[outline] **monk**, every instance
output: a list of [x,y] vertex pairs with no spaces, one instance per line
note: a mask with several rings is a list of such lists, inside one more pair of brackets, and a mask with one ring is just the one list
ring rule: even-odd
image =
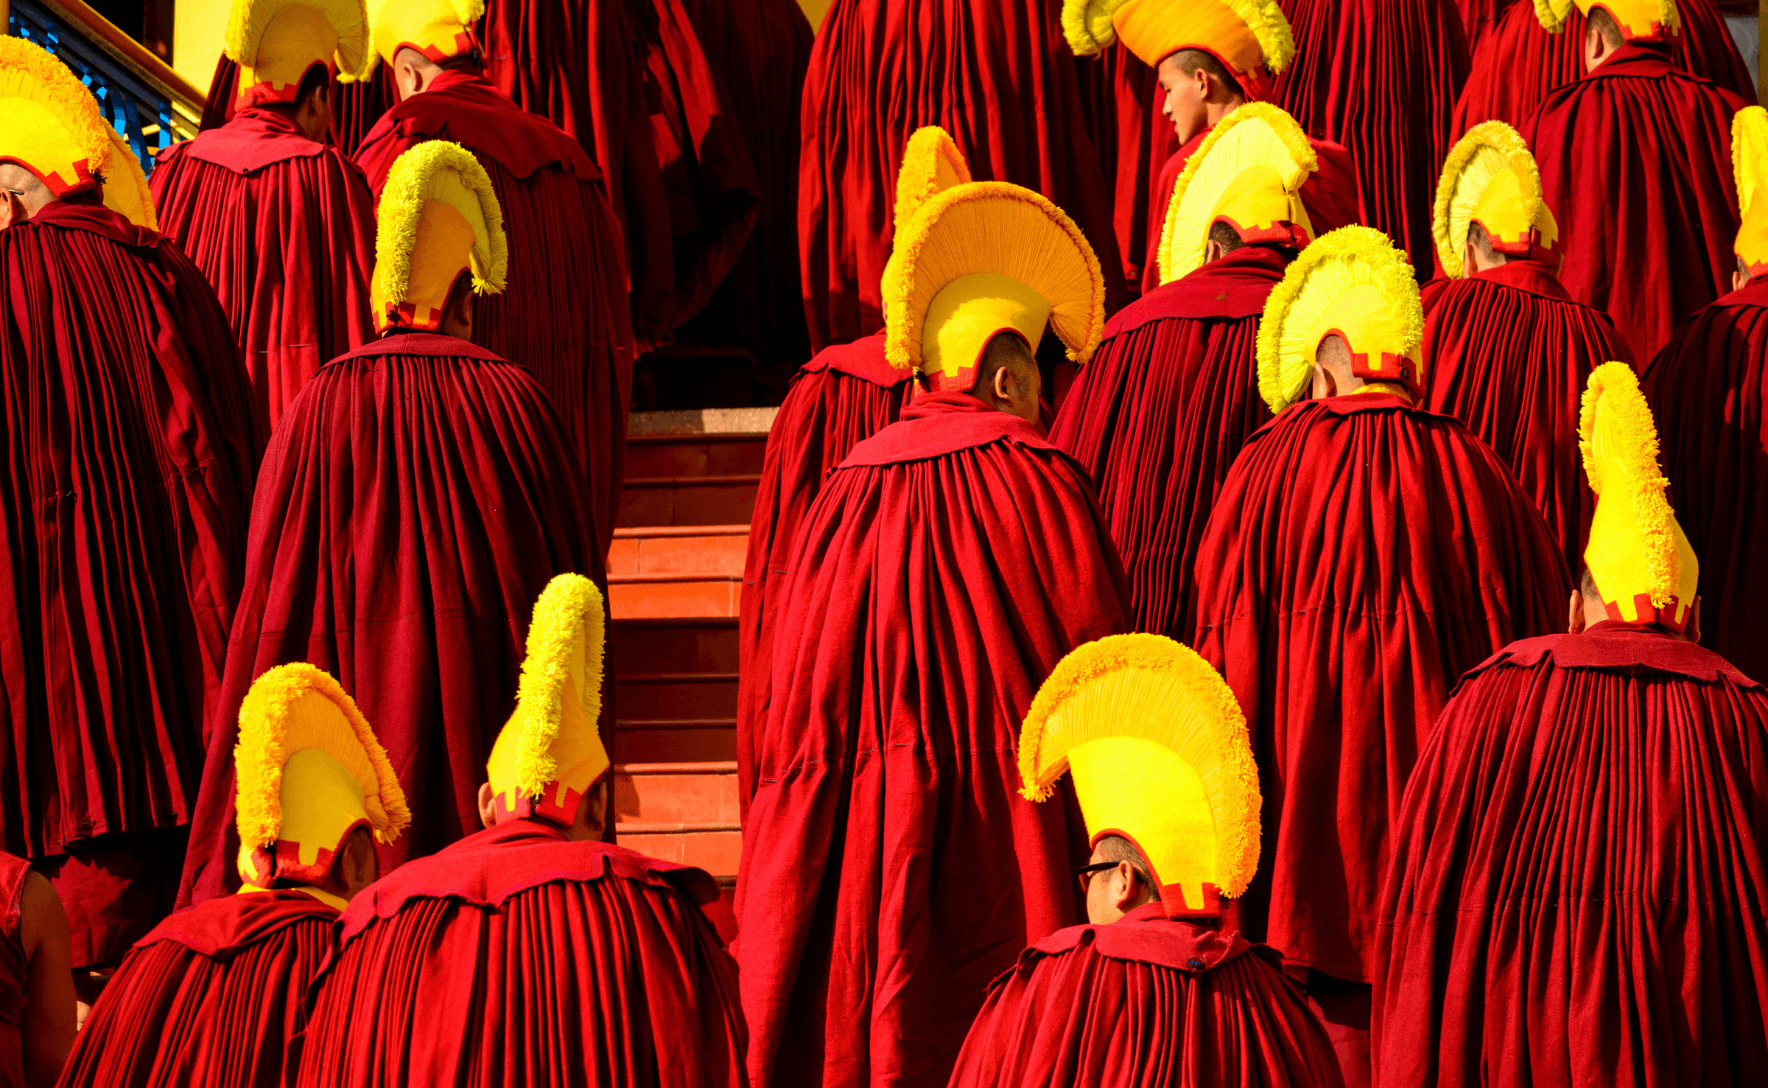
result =
[[235,858],[233,750],[240,704],[256,676],[282,662],[307,660],[357,690],[396,770],[412,811],[411,833],[379,852],[383,869],[435,851],[477,829],[478,769],[515,692],[528,601],[558,572],[602,570],[586,488],[554,407],[529,371],[473,343],[479,300],[504,288],[508,274],[503,224],[488,172],[460,145],[431,140],[403,154],[389,174],[380,204],[373,308],[382,337],[322,367],[296,399],[267,452],[254,502],[244,595],[231,641],[220,707],[213,720],[181,894],[197,902],[228,892]]
[[76,993],[69,961],[69,934],[66,914],[52,884],[21,858],[0,852],[0,964],[0,1088],[51,1088],[56,1082],[76,1035]]
[[1675,30],[1675,0],[1587,0],[1577,0],[1586,17],[1583,78],[1548,95],[1519,130],[1539,163],[1544,198],[1557,217],[1564,241],[1561,280],[1571,298],[1607,313],[1636,358],[1650,358],[1666,343],[1676,324],[1719,296],[1733,263],[1730,252],[1739,220],[1730,170],[1730,118],[1745,104],[1741,98],[1671,65],[1664,41]]
[[1375,922],[1389,826],[1416,754],[1458,675],[1513,639],[1552,630],[1554,608],[1570,587],[1558,549],[1532,503],[1500,461],[1458,421],[1422,410],[1418,354],[1422,314],[1410,263],[1379,231],[1352,226],[1317,239],[1288,270],[1268,301],[1259,332],[1259,389],[1277,417],[1246,444],[1221,490],[1198,552],[1194,575],[1198,652],[1224,674],[1247,718],[1262,772],[1269,862],[1238,906],[1242,932],[1277,947],[1325,1020],[1348,1084],[1367,1084],[1370,987],[1379,967]]
[[1551,210],[1540,197],[1539,174],[1526,145],[1510,126],[1494,121],[1479,125],[1459,140],[1447,161],[1439,187],[1435,228],[1438,258],[1447,278],[1434,281],[1425,290],[1426,321],[1422,350],[1425,407],[1459,419],[1506,463],[1535,503],[1571,569],[1578,559],[1593,503],[1579,473],[1576,439],[1578,404],[1587,374],[1604,362],[1632,358],[1606,314],[1569,299],[1556,276],[1562,239]]
[[362,0],[330,0],[320,7],[295,0],[235,0],[226,47],[242,73],[232,120],[162,151],[151,182],[162,231],[181,246],[216,288],[252,380],[254,418],[262,442],[300,389],[321,364],[371,339],[369,280],[373,265],[374,205],[361,169],[325,141],[332,117],[337,75],[360,76],[368,63],[368,22]]
[[285,1065],[285,1047],[304,1024],[303,996],[332,947],[332,928],[344,906],[378,876],[373,842],[395,839],[409,822],[409,812],[387,755],[350,696],[325,672],[304,662],[270,668],[254,682],[241,708],[240,739],[235,749],[241,888],[238,894],[208,900],[171,916],[135,945],[103,992],[83,1026],[61,1082],[64,1088],[145,1088],[183,1084],[228,1088],[282,1088],[292,1070]]
[[1025,949],[1014,969],[995,980],[956,1065],[952,1086],[1047,1085],[1055,1082],[1126,1088],[1154,1083],[1335,1087],[1341,1078],[1324,1030],[1275,954],[1221,925],[1221,901],[1243,891],[1258,863],[1260,795],[1246,725],[1226,684],[1196,653],[1161,636],[1114,635],[1076,649],[1046,679],[1026,720],[1019,747],[1026,796],[1048,799],[1057,780],[1070,771],[1092,844],[1090,861],[1076,871],[1085,894],[1087,923],[1062,930]]
[[295,1084],[328,1088],[436,1084],[473,1088],[521,1083],[572,1088],[638,1088],[643,1085],[742,1086],[745,1036],[733,962],[701,908],[719,896],[715,882],[701,870],[656,860],[600,840],[608,802],[610,762],[597,730],[603,681],[605,616],[600,591],[581,575],[560,574],[535,603],[516,707],[492,750],[477,806],[485,829],[436,854],[408,863],[357,897],[342,915],[336,952],[316,985]]
[[1768,929],[1760,908],[1768,889],[1760,861],[1768,833],[1768,690],[1695,641],[1699,638],[1698,562],[1666,500],[1650,411],[1626,363],[1609,363],[1592,373],[1580,430],[1589,483],[1598,494],[1580,589],[1570,595],[1569,631],[1510,644],[1464,677],[1419,758],[1398,822],[1382,913],[1386,965],[1377,1028],[1379,1080],[1383,1086],[1589,1083],[1699,1085],[1751,1081],[1768,1060],[1768,982],[1761,967]]
[[0,131],[0,363],[10,408],[0,435],[0,510],[8,543],[0,570],[0,667],[7,693],[0,765],[0,845],[48,876],[68,911],[73,966],[84,972],[114,963],[171,908],[203,750],[204,708],[217,700],[241,573],[255,456],[249,386],[225,315],[203,276],[176,245],[103,206],[101,192],[113,149],[96,101],[62,61],[20,38],[0,37],[5,122]]
[[[1047,325],[1082,363],[1097,344],[1105,297],[1097,262],[1073,221],[1039,195],[1001,182],[974,182],[945,188],[903,225],[882,292],[889,305],[885,352],[893,366],[919,369],[927,383],[895,423],[854,447],[821,488],[779,582],[766,719],[752,744],[754,793],[746,814],[736,904],[751,1083],[944,1085],[989,980],[1012,964],[1018,949],[1079,920],[1067,869],[1085,859],[1085,840],[1065,805],[1034,805],[1016,795],[1011,722],[1022,718],[1041,679],[1073,647],[1124,627],[1123,573],[1084,475],[1037,430],[1041,378],[1034,353]],[[986,896],[961,872],[985,877]]]
[[530,371],[556,406],[568,444],[589,482],[602,555],[609,547],[619,500],[634,344],[620,294],[627,275],[618,249],[619,233],[598,170],[578,144],[555,125],[516,106],[485,79],[473,37],[452,0],[376,0],[371,9],[375,54],[392,69],[402,100],[371,129],[357,155],[378,201],[393,163],[406,150],[427,140],[444,139],[467,147],[491,176],[510,238],[508,292],[485,298],[474,321],[474,343]]

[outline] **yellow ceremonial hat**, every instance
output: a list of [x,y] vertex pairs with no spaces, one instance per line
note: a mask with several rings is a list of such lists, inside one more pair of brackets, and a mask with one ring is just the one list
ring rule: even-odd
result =
[[311,664],[295,663],[272,667],[254,681],[241,706],[235,756],[237,789],[236,822],[241,842],[237,867],[246,885],[264,890],[280,879],[309,885],[323,883],[346,836],[358,826],[368,826],[378,842],[392,842],[411,821],[405,797],[385,752],[353,700],[329,674]]
[[1597,501],[1583,558],[1611,618],[1631,623],[1659,624],[1679,632],[1685,628],[1698,591],[1698,561],[1664,494],[1669,483],[1658,465],[1659,443],[1654,418],[1630,365],[1609,361],[1591,372],[1580,413],[1580,444],[1586,475]]
[[437,140],[417,144],[400,155],[391,167],[377,210],[376,264],[371,284],[371,299],[377,330],[396,327],[423,331],[438,328],[449,291],[462,272],[471,271],[474,291],[481,294],[499,294],[505,287],[507,253],[502,214],[487,173],[469,151],[455,143]]
[[1732,136],[1732,156],[1740,208],[1742,212],[1740,228],[1734,246],[1734,252],[1755,278],[1768,273],[1768,111],[1758,105],[1739,110],[1733,119]]
[[114,127],[106,124],[105,129],[111,145],[103,190],[103,201],[106,207],[121,214],[137,227],[158,231],[157,213],[144,171],[134,151]]
[[1310,242],[1314,229],[1300,193],[1305,182],[1318,168],[1317,156],[1305,133],[1286,112],[1269,103],[1251,102],[1236,108],[1211,130],[1176,181],[1167,211],[1159,252],[1161,282],[1166,284],[1202,266],[1209,233],[1216,223],[1227,221],[1246,243],[1274,243],[1300,250]]
[[1265,99],[1272,93],[1270,77],[1282,71],[1296,51],[1290,25],[1276,0],[1064,0],[1062,15],[1064,34],[1076,55],[1095,55],[1119,41],[1143,63],[1155,68],[1169,55],[1190,48],[1211,54],[1231,72],[1249,99]]
[[1668,39],[1680,34],[1681,20],[1674,0],[1534,0],[1536,15],[1542,26],[1551,33],[1561,33],[1565,21],[1574,5],[1586,17],[1595,9],[1605,10],[1613,17],[1627,40]]
[[225,54],[239,65],[237,100],[239,106],[293,102],[303,78],[314,65],[321,65],[330,73],[350,82],[366,75],[372,63],[369,53],[369,18],[363,0],[233,0],[225,41]]
[[1260,324],[1257,342],[1258,378],[1261,395],[1274,414],[1294,402],[1307,386],[1320,344],[1330,335],[1341,336],[1351,351],[1354,374],[1368,381],[1401,383],[1417,396],[1420,380],[1419,346],[1422,340],[1423,316],[1420,294],[1408,259],[1378,229],[1348,225],[1316,239],[1289,268],[1280,284],[1271,292]]
[[1240,896],[1256,871],[1260,847],[1260,787],[1245,720],[1231,690],[1210,665],[1190,649],[1160,635],[1130,634],[1105,637],[1075,649],[1056,666],[1037,694],[1023,727],[1018,753],[1024,797],[1038,801],[1049,798],[1059,777],[1070,772],[1092,844],[1111,834],[1131,840],[1148,862],[1169,916],[1217,909],[1216,896]]
[[63,62],[34,43],[16,37],[0,36],[0,153],[0,161],[17,162],[42,180],[58,198],[92,188],[108,164],[112,144],[96,100],[88,89]]
[[528,636],[515,710],[496,740],[487,766],[497,821],[541,817],[569,828],[585,795],[611,766],[599,732],[604,674],[605,609],[602,594],[590,580],[578,574],[560,574],[549,583],[536,602]]
[[484,0],[369,0],[368,8],[373,50],[367,66],[372,69],[375,56],[391,65],[400,48],[412,48],[434,63],[467,53],[477,45],[471,27],[485,14]]
[[952,187],[973,181],[966,158],[948,133],[938,126],[923,126],[910,136],[898,174],[893,215],[894,231],[898,237],[931,198]]
[[1504,254],[1535,259],[1557,269],[1558,226],[1543,198],[1537,165],[1521,135],[1504,122],[1493,120],[1472,127],[1457,143],[1446,160],[1437,190],[1432,229],[1440,262],[1450,278],[1465,275],[1463,253],[1472,223],[1483,226],[1494,250]]
[[1097,346],[1104,321],[1104,287],[1098,260],[1079,229],[1067,215],[1038,193],[1005,182],[968,182],[935,194],[898,234],[882,280],[886,325],[886,356],[896,368],[920,368],[932,390],[967,391],[974,385],[984,349],[996,333],[1017,332],[1035,352],[1047,324],[1068,349],[1068,358],[1084,364]]

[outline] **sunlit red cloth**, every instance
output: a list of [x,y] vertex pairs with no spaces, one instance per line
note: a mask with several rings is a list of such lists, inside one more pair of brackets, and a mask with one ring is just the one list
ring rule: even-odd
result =
[[745,1038],[734,964],[701,908],[719,895],[714,881],[701,870],[659,861],[611,844],[567,841],[560,830],[538,821],[518,820],[475,834],[436,855],[411,862],[354,898],[338,929],[338,950],[315,989],[295,1083],[328,1088],[417,1085],[436,1086],[546,1085],[558,1088],[678,1085],[693,1088],[740,1087]]
[[406,858],[429,854],[479,827],[476,796],[491,746],[513,707],[528,620],[536,598],[555,574],[577,571],[601,582],[603,569],[586,489],[551,401],[527,370],[461,339],[433,334],[399,334],[376,341],[321,368],[284,417],[264,461],[254,502],[244,595],[231,639],[223,698],[209,725],[207,755],[180,898],[186,902],[218,895],[236,884],[233,761],[238,708],[254,678],[275,664],[306,660],[328,671],[350,692],[386,748],[413,811],[410,831],[380,853],[383,872]]
[[1447,706],[1406,790],[1382,912],[1386,969],[1377,1033],[1382,1088],[1505,1084],[1726,1085],[1752,1081],[1768,1063],[1768,922],[1761,912],[1768,890],[1761,857],[1768,838],[1768,693],[1712,653],[1651,628],[1606,621],[1583,633],[1519,641],[1468,674]]
[[1507,464],[1542,515],[1570,570],[1581,570],[1587,527],[1596,501],[1585,480],[1577,436],[1581,400],[1589,371],[1607,361],[1633,361],[1606,314],[1569,300],[1558,280],[1539,262],[1516,260],[1457,280],[1434,281],[1426,296],[1427,316],[1422,350],[1426,408],[1459,419]]
[[811,507],[785,577],[772,650],[772,694],[763,731],[753,742],[755,791],[746,814],[736,908],[752,1083],[943,1085],[989,982],[1032,942],[1078,920],[1071,866],[1085,862],[1086,834],[1071,796],[1038,804],[1020,797],[1015,738],[1038,685],[1064,654],[1083,643],[1124,629],[1125,591],[1118,561],[1084,474],[1031,425],[965,394],[940,393],[913,399],[899,421],[853,448]]
[[222,1088],[280,1088],[285,1082],[285,1046],[304,1024],[302,1000],[330,948],[336,909],[299,890],[277,890],[216,898],[170,916],[134,947],[106,986],[79,1033],[59,1084],[68,1088],[159,1088],[194,1084]]
[[21,933],[23,888],[31,867],[23,858],[0,852],[0,1088],[24,1088],[22,1017],[27,1004],[27,989],[29,982],[29,960],[25,953]]
[[[399,100],[390,65],[377,64],[369,79],[358,82],[334,82],[329,90],[332,118],[327,138],[329,143],[345,156],[353,156],[363,137],[385,111]],[[238,65],[223,53],[219,58],[200,119],[200,131],[206,131],[221,127],[235,116]]]
[[1161,174],[1179,145],[1172,123],[1161,113],[1164,96],[1156,73],[1118,42],[1096,57],[1078,58],[1083,109],[1089,133],[1114,194],[1114,227],[1127,285],[1136,293],[1144,292],[1144,255],[1150,252],[1148,229],[1152,223],[1157,237],[1161,216],[1154,214],[1157,203],[1164,213],[1164,194],[1170,194],[1176,171],[1161,184]]

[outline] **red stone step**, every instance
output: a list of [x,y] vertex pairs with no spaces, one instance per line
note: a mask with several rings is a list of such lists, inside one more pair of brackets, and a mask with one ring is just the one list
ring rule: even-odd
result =
[[719,718],[734,718],[737,702],[737,674],[733,672],[708,673],[692,672],[653,672],[616,675],[616,709],[622,720],[632,721]]
[[671,617],[612,620],[609,671],[616,676],[653,671],[662,663],[683,672],[736,673],[739,666],[737,623],[734,617]]
[[720,574],[741,576],[745,565],[749,524],[702,526],[643,526],[616,528],[608,558],[608,574],[613,575],[650,574]]
[[608,610],[611,615],[622,619],[694,617],[698,618],[733,617],[738,616],[742,581],[740,575],[710,574],[633,574],[609,576]]
[[707,434],[701,433],[633,435],[628,438],[623,476],[629,481],[639,478],[745,475],[761,472],[767,435],[763,433]]
[[736,759],[735,715],[726,718],[617,720],[616,752],[621,761],[649,763],[678,762],[728,762]]
[[662,829],[735,830],[737,825],[739,810],[736,779],[737,766],[734,761],[643,763],[627,761],[614,767],[616,818],[619,828]]
[[620,844],[651,857],[702,868],[716,877],[734,878],[738,870],[741,853],[741,832],[733,827],[727,830],[673,829],[617,829],[617,838]]
[[759,481],[758,474],[740,474],[626,478],[617,519],[617,527],[746,525],[751,519]]

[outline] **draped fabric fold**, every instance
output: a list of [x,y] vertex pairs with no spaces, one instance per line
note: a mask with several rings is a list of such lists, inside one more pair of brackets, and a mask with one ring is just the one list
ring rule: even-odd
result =
[[1164,92],[1153,69],[1134,56],[1119,42],[1095,57],[1077,57],[1084,114],[1089,133],[1113,191],[1114,227],[1126,282],[1135,293],[1144,293],[1158,283],[1145,283],[1145,256],[1153,252],[1177,170],[1166,176],[1164,170],[1179,146],[1173,125],[1163,114]]

